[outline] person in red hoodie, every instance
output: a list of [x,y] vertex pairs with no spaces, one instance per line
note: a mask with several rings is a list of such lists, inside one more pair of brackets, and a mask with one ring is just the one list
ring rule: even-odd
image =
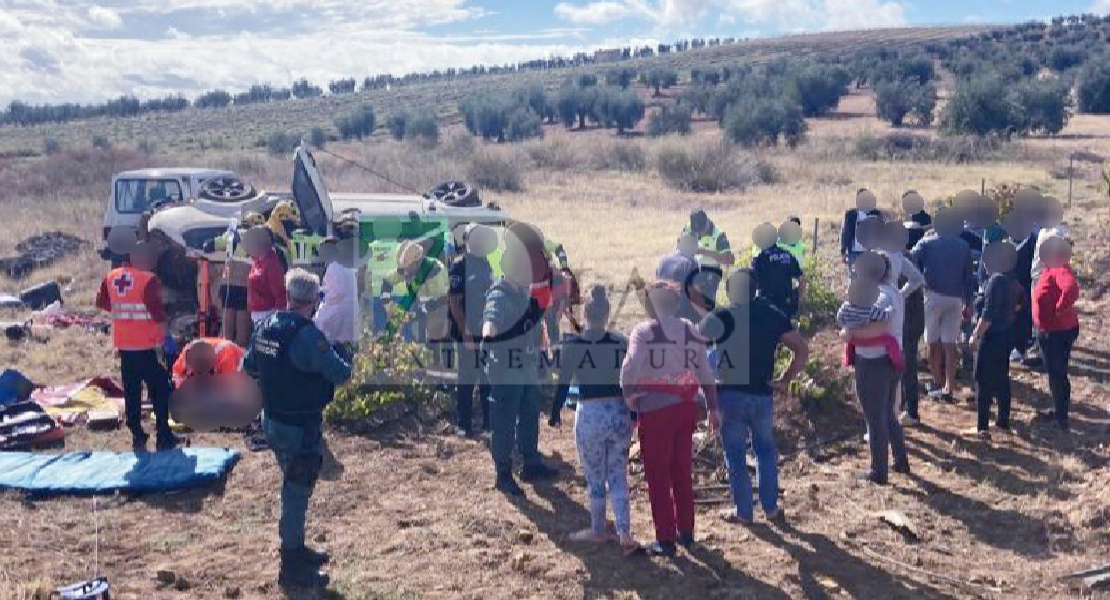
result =
[[1054,410],[1039,413],[1040,419],[1055,420],[1064,432],[1069,432],[1069,411],[1071,400],[1071,387],[1068,372],[1071,350],[1079,335],[1079,319],[1074,306],[1080,295],[1080,289],[1075,275],[1070,266],[1072,251],[1070,243],[1062,237],[1053,237],[1044,242],[1041,253],[1046,268],[1042,272],[1033,292],[1033,316],[1055,406]]
[[286,292],[284,280],[286,269],[285,265],[278,253],[269,230],[264,226],[257,226],[245,232],[243,242],[246,251],[250,258],[251,265],[248,277],[248,307],[252,322],[256,325],[278,310],[284,310],[286,303]]

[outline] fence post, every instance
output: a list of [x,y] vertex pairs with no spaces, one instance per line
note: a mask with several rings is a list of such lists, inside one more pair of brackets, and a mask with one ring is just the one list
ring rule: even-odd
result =
[[1068,200],[1068,208],[1070,209],[1072,205],[1073,191],[1074,171],[1074,167],[1075,155],[1073,152],[1069,157],[1069,171],[1068,173],[1069,177]]
[[813,237],[813,255],[816,256],[818,251],[819,227],[819,218],[815,218]]
[[985,197],[985,179],[984,177],[981,181],[981,195],[984,195]]

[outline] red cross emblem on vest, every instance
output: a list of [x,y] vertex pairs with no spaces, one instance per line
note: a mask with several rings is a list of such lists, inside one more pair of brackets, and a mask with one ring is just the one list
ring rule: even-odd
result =
[[123,272],[112,281],[113,286],[121,296],[126,294],[134,285],[134,277],[128,272]]

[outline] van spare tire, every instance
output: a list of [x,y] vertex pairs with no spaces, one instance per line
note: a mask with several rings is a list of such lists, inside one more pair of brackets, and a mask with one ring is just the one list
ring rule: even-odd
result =
[[440,184],[428,191],[424,196],[442,202],[447,205],[457,207],[479,207],[481,204],[477,188],[460,181],[451,181]]

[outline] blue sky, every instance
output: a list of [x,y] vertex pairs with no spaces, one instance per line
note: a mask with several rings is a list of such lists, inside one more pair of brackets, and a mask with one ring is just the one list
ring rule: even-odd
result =
[[1083,12],[1110,13],[1110,0],[981,0],[977,2],[906,0],[53,0],[0,0],[0,42],[8,51],[0,53],[0,103],[19,98],[30,102],[99,101],[122,94],[151,97],[180,92],[188,96],[219,86],[236,92],[258,82],[285,85],[302,76],[323,84],[335,78],[521,61],[605,47],[666,42],[688,37],[761,37],[801,32],[910,26],[919,24],[1006,23]]

